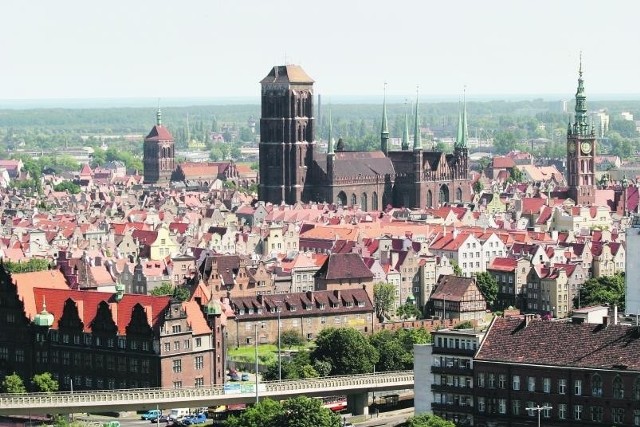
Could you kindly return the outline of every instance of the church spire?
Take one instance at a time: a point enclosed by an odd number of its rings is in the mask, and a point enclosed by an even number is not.
[[[160,126],[162,125],[162,115],[160,107],[158,107],[157,114],[157,125]]]
[[[462,149],[467,148],[468,130],[467,120],[466,101],[466,87],[463,94],[463,100],[462,107],[459,113],[459,120],[456,140],[455,149]]]
[[[381,133],[381,149],[386,155],[388,152],[389,133],[387,117],[386,104],[386,82],[384,83],[383,106],[382,118]]]
[[[589,125],[587,121],[587,117],[586,96],[584,92],[584,85],[582,65],[582,53],[580,53],[579,72],[578,85],[575,97],[575,116],[574,131],[580,135],[587,135]]]
[[[403,132],[401,149],[404,150],[408,150],[409,148],[409,131],[408,112],[406,106],[405,107],[405,119],[404,128]]]
[[[334,146],[332,132],[332,117],[331,108],[329,111],[329,123],[328,144],[328,148],[327,153],[331,155],[335,154],[334,150]]]
[[[421,136],[420,131],[419,115],[418,111],[419,101],[419,87],[417,87],[416,91],[416,95],[415,118],[414,141],[413,147],[414,151],[418,151],[422,150]]]

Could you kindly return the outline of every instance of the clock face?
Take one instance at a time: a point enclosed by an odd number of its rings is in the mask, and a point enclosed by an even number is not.
[[[584,154],[588,154],[591,152],[592,148],[590,143],[588,142],[583,142],[581,145],[581,149]]]
[[[574,153],[576,148],[575,149],[575,144],[572,142],[570,142],[568,147],[568,151],[571,153]]]

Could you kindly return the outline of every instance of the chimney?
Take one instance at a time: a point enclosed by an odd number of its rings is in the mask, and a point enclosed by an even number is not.
[[[524,317],[525,323],[525,327],[529,326],[529,325],[535,316],[532,314],[525,314]]]
[[[602,319],[602,325],[605,327],[607,327],[609,324],[610,319],[609,316],[603,316]]]

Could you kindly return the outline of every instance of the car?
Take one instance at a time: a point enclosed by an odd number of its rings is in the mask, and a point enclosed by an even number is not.
[[[241,380],[244,381],[249,381],[249,374],[247,373],[243,373],[241,376]]]
[[[198,414],[184,417],[180,422],[183,425],[187,426],[192,425],[203,424],[206,422],[207,418],[205,413],[200,413]]]
[[[165,414],[164,414],[159,415],[161,416],[154,418],[148,420],[152,423],[159,423],[157,422],[163,423],[167,423],[171,420],[169,420],[169,416]]]
[[[230,380],[233,381],[240,381],[241,377],[240,376],[237,372],[232,372],[230,375]]]
[[[161,415],[162,415],[160,410],[156,409],[152,409],[147,411],[141,415],[141,419],[143,420],[147,420],[156,419]]]

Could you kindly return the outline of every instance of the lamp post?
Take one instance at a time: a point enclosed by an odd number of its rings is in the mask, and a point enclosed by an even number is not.
[[[277,308],[277,313],[278,317],[277,322],[278,346],[278,380],[281,381],[282,379],[282,372],[281,345],[281,310],[279,306]]]
[[[258,377],[258,371],[259,367],[258,362],[258,325],[257,321],[254,325],[254,330],[255,336],[254,340],[255,358],[255,394],[256,404],[260,403],[259,402],[259,398]]]
[[[544,406],[536,405],[535,407],[531,407],[525,408],[526,410],[531,411],[537,411],[538,422],[537,423],[538,427],[542,426],[541,425],[541,411],[546,410],[550,410],[553,408],[550,406]]]
[[[629,186],[629,182],[627,178],[625,173],[623,177],[622,184],[623,191],[624,209],[624,216],[626,217],[628,216],[627,207],[627,189]]]

